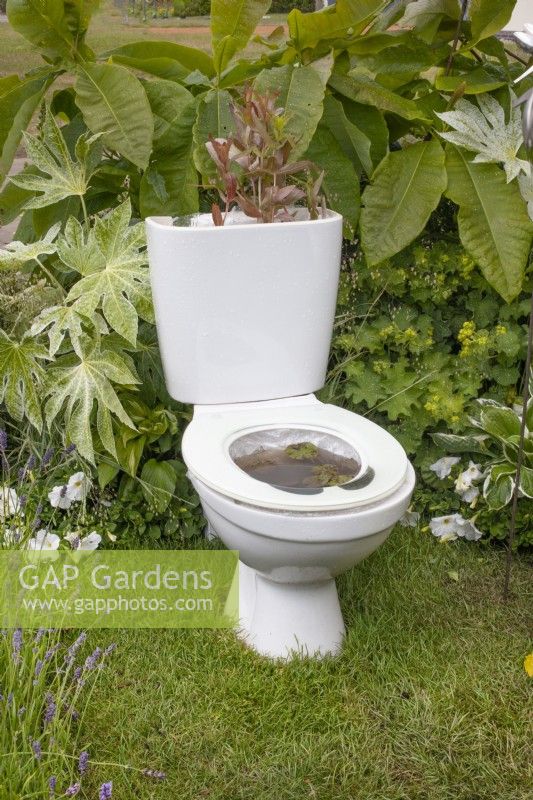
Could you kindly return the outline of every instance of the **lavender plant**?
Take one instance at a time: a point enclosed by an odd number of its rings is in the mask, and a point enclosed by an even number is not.
[[[215,183],[223,205],[223,212],[217,202],[212,205],[213,222],[217,226],[223,226],[228,213],[234,205],[248,216],[265,223],[294,221],[297,213],[293,206],[303,201],[308,210],[311,220],[319,217],[320,189],[324,174],[310,160],[291,160],[297,143],[288,131],[287,122],[289,118],[282,107],[278,106],[276,93],[268,92],[261,94],[248,85],[240,97],[229,105],[235,132],[227,138],[210,137],[205,146],[216,167],[218,178]]]
[[[82,654],[88,636],[82,631],[69,645],[62,642],[58,631],[41,629],[34,631],[17,629],[1,632],[0,641],[0,783],[8,797],[32,797],[77,796],[90,767],[89,749],[80,746],[80,725],[92,688],[114,649],[114,644],[105,649],[96,648],[84,659]],[[112,797],[110,788],[106,796]]]

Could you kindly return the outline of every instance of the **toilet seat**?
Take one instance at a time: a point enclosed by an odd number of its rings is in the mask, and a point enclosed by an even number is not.
[[[190,474],[215,491],[238,502],[262,508],[289,512],[316,512],[335,511],[369,505],[394,493],[405,481],[408,471],[408,459],[402,447],[388,432],[361,416],[336,406],[322,403],[312,395],[279,400],[216,406],[196,406],[193,420],[184,433],[182,444],[182,454]],[[281,427],[306,430],[312,429],[342,438],[359,452],[363,461],[368,467],[365,473],[347,485],[326,487],[314,494],[303,494],[279,488],[255,479],[238,467],[229,454],[229,448],[237,438],[254,431]]]

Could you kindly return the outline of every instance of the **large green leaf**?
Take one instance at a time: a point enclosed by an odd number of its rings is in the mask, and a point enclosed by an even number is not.
[[[194,152],[194,162],[199,172],[206,179],[213,178],[217,175],[215,164],[209,155],[205,145],[210,136],[225,138],[229,136],[233,129],[233,120],[230,110],[230,106],[232,99],[230,93],[226,90],[213,89],[206,93],[199,102],[197,117],[193,130]]]
[[[155,215],[184,215],[196,212],[198,208],[198,177],[192,156],[192,133],[196,116],[197,100],[184,88],[178,84],[164,80],[154,80],[146,84],[146,90],[154,116],[154,148],[149,167],[143,175],[140,186],[140,207],[142,216]]]
[[[520,293],[530,252],[533,235],[533,225],[530,221],[516,181],[507,185],[505,174],[496,164],[472,164],[470,153],[449,144],[446,149],[446,161],[448,176],[447,196],[459,206],[459,231],[462,243],[476,261],[488,282],[508,303]]]
[[[408,120],[418,120],[425,121],[424,114],[414,101],[403,97],[387,89],[367,76],[353,73],[346,75],[334,72],[329,81],[329,85],[339,93],[351,100],[377,108],[386,113],[392,113]]]
[[[353,239],[360,212],[360,200],[359,177],[352,163],[343,151],[330,129],[321,124],[317,128],[306,154],[308,158],[318,165],[324,172],[323,188],[327,198],[329,207],[343,215],[345,237]]]
[[[356,168],[359,174],[363,172],[370,177],[374,171],[370,154],[371,140],[347,117],[342,103],[331,95],[327,95],[324,102],[324,111],[322,120],[329,129],[345,154]]]
[[[485,431],[493,436],[506,442],[512,437],[520,435],[521,422],[517,414],[510,408],[498,408],[490,406],[484,406],[480,415],[480,425]]]
[[[211,0],[211,24],[212,46],[219,73],[223,70],[234,54],[245,47],[256,27],[268,10],[271,4],[271,0]]]
[[[428,43],[432,43],[443,19],[447,18],[454,21],[458,20],[460,11],[458,0],[416,0],[407,5],[404,15],[399,23],[400,26],[414,29],[417,37]]]
[[[201,50],[169,41],[141,41],[127,44],[112,50],[105,54],[114,62],[121,63],[160,77],[178,81],[182,81],[188,75],[196,70],[210,78],[215,75],[213,60],[208,54]]]
[[[101,441],[106,450],[116,457],[116,453],[112,425],[112,414],[131,429],[135,427],[122,405],[113,385],[133,385],[139,382],[137,377],[132,373],[124,356],[114,350],[102,347],[97,340],[83,344],[79,354],[70,354],[59,358],[47,373],[45,394],[48,398],[45,407],[45,416],[49,426],[63,409],[67,439],[75,444],[81,456],[94,463],[94,452],[92,434],[93,409],[96,403],[96,428]]]
[[[19,78],[16,74],[0,78],[0,186],[9,171],[24,131],[27,127],[33,115],[53,77],[53,73],[48,68],[35,73]]]
[[[363,197],[363,209],[361,215],[361,231],[362,243],[368,263],[372,265],[379,263],[403,249],[423,230],[431,213],[435,210],[446,187],[446,175],[444,151],[438,142],[434,140],[415,144],[400,151],[388,154],[375,171],[372,182],[365,190]]]
[[[24,203],[24,208],[36,209],[51,205],[72,196],[82,197],[86,194],[91,176],[100,162],[102,149],[98,136],[88,137],[84,135],[78,139],[75,149],[75,158],[72,158],[62,133],[51,111],[47,108],[43,125],[43,139],[25,133],[24,138],[26,150],[34,165],[42,174],[25,173],[14,176],[11,181],[17,186],[36,194]]]
[[[177,480],[176,474],[168,462],[159,462],[154,459],[150,459],[144,464],[140,478],[143,494],[148,504],[158,513],[163,513],[168,506],[174,494]]]
[[[158,154],[180,152],[190,149],[192,138],[192,130],[196,117],[197,100],[189,91],[182,86],[170,81],[161,79],[147,82],[145,88],[154,119],[153,151]]]
[[[153,118],[146,94],[139,80],[127,68],[113,64],[94,64],[86,63],[78,66],[78,76],[76,82],[76,103],[80,109],[88,128],[94,133],[101,133],[104,144],[124,156],[137,166],[143,169],[147,167],[152,146],[153,128]]]
[[[103,218],[99,218],[89,234],[85,234],[77,220],[71,218],[67,224],[64,236],[58,243],[58,254],[66,266],[80,273],[82,277],[72,288],[67,297],[68,303],[75,303],[75,309],[91,319],[99,307],[108,324],[118,333],[134,345],[136,341],[139,316],[148,320],[153,320],[145,253],[140,250],[144,244],[144,224],[129,226],[131,206],[128,200]]]
[[[258,75],[254,83],[255,88],[259,93],[271,92],[276,93],[279,106],[283,108],[287,117],[286,130],[294,143],[294,148],[291,155],[291,159],[296,159],[306,151],[312,139],[323,112],[323,102],[325,91],[324,73],[314,65],[298,66],[292,65],[266,69]]]
[[[0,402],[4,402],[8,413],[16,421],[22,421],[25,416],[37,430],[41,430],[42,426],[41,406],[39,392],[44,376],[44,371],[40,362],[49,358],[48,354],[45,348],[31,337],[26,335],[19,341],[10,338],[4,331],[0,330]]]
[[[69,28],[69,22],[65,14],[63,0],[7,0],[7,13],[9,21],[13,29],[39,48],[51,53],[59,53],[64,56],[73,56],[76,48],[74,38]]]
[[[139,199],[142,218],[155,215],[183,216],[196,213],[199,207],[198,186],[198,174],[192,156],[192,150],[190,149],[179,156],[175,154],[156,155],[141,178]]]
[[[370,141],[370,154],[374,168],[378,165],[385,156],[388,151],[389,141],[389,131],[383,113],[378,109],[371,106],[355,102],[345,97],[341,96],[344,113],[350,122],[356,126]]]
[[[510,19],[516,4],[516,0],[471,0],[469,8],[469,15],[471,22],[472,41],[476,42],[489,37],[501,31]]]
[[[387,5],[386,0],[338,0],[334,5],[313,13],[303,13],[297,9],[293,9],[288,16],[289,31],[292,42],[299,51],[309,48],[314,48],[320,41],[340,39],[348,35],[354,36],[362,32],[383,7]]]

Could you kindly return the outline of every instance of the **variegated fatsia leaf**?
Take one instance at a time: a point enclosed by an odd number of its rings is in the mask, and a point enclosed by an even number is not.
[[[21,422],[25,417],[38,430],[42,430],[42,421],[41,404],[39,398],[39,391],[44,379],[44,370],[41,361],[49,359],[48,353],[44,347],[28,335],[24,336],[18,341],[8,336],[4,331],[0,330],[0,402],[4,403],[10,416]]]
[[[74,352],[80,354],[80,341],[83,331],[83,325],[88,325],[95,329],[96,334],[108,334],[108,328],[100,314],[95,314],[92,319],[82,316],[76,307],[65,305],[58,305],[43,309],[30,328],[30,334],[36,337],[46,330],[49,340],[49,355],[54,358],[68,333]]]
[[[67,438],[74,443],[82,456],[94,464],[94,449],[91,428],[94,410],[96,414],[96,430],[104,448],[116,458],[116,451],[112,426],[112,415],[129,427],[136,429],[134,424],[124,409],[113,385],[133,385],[139,383],[137,376],[133,373],[122,353],[109,348],[98,340],[91,340],[83,334],[79,341],[79,353],[73,353],[60,357],[47,371],[45,392],[47,399],[45,407],[45,415],[48,426],[52,423],[63,408]]]
[[[56,245],[54,241],[61,227],[60,222],[49,229],[42,239],[36,242],[28,244],[19,241],[15,241],[8,244],[5,249],[0,250],[0,269],[6,269],[19,270],[26,264],[38,258],[43,255],[50,255],[56,252]]]
[[[10,178],[11,182],[26,190],[38,193],[24,204],[23,208],[28,209],[42,208],[72,196],[83,196],[87,191],[90,179],[100,161],[102,149],[99,135],[91,136],[84,134],[79,138],[75,148],[75,158],[72,158],[60,128],[51,112],[47,107],[43,124],[42,138],[25,133],[24,138],[26,151],[29,158],[42,174],[21,174]]]
[[[101,219],[97,219],[93,228],[87,235],[77,220],[70,218],[64,235],[58,244],[58,255],[66,266],[80,273],[82,277],[72,288],[67,297],[67,303],[73,303],[76,310],[81,314],[91,318],[99,308],[109,326],[132,344],[136,344],[139,316],[148,321],[153,321],[153,316],[146,255],[143,251],[145,243],[144,227],[142,223],[130,226],[131,206],[128,200]]]
[[[492,163],[503,164],[508,183],[521,174],[530,175],[531,168],[528,162],[516,156],[523,142],[521,111],[511,103],[510,120],[506,122],[504,109],[495,98],[487,93],[476,98],[480,107],[464,99],[460,99],[453,110],[437,114],[438,117],[455,131],[438,134],[444,139],[477,154],[473,161],[475,163]],[[516,99],[513,93],[511,99]]]

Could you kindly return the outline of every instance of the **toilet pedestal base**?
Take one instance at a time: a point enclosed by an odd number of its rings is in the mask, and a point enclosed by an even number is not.
[[[240,621],[237,633],[247,644],[261,654],[271,658],[290,658],[296,655],[315,657],[337,654],[341,649],[345,631],[334,579],[302,583],[285,583],[275,582],[239,561]]]

